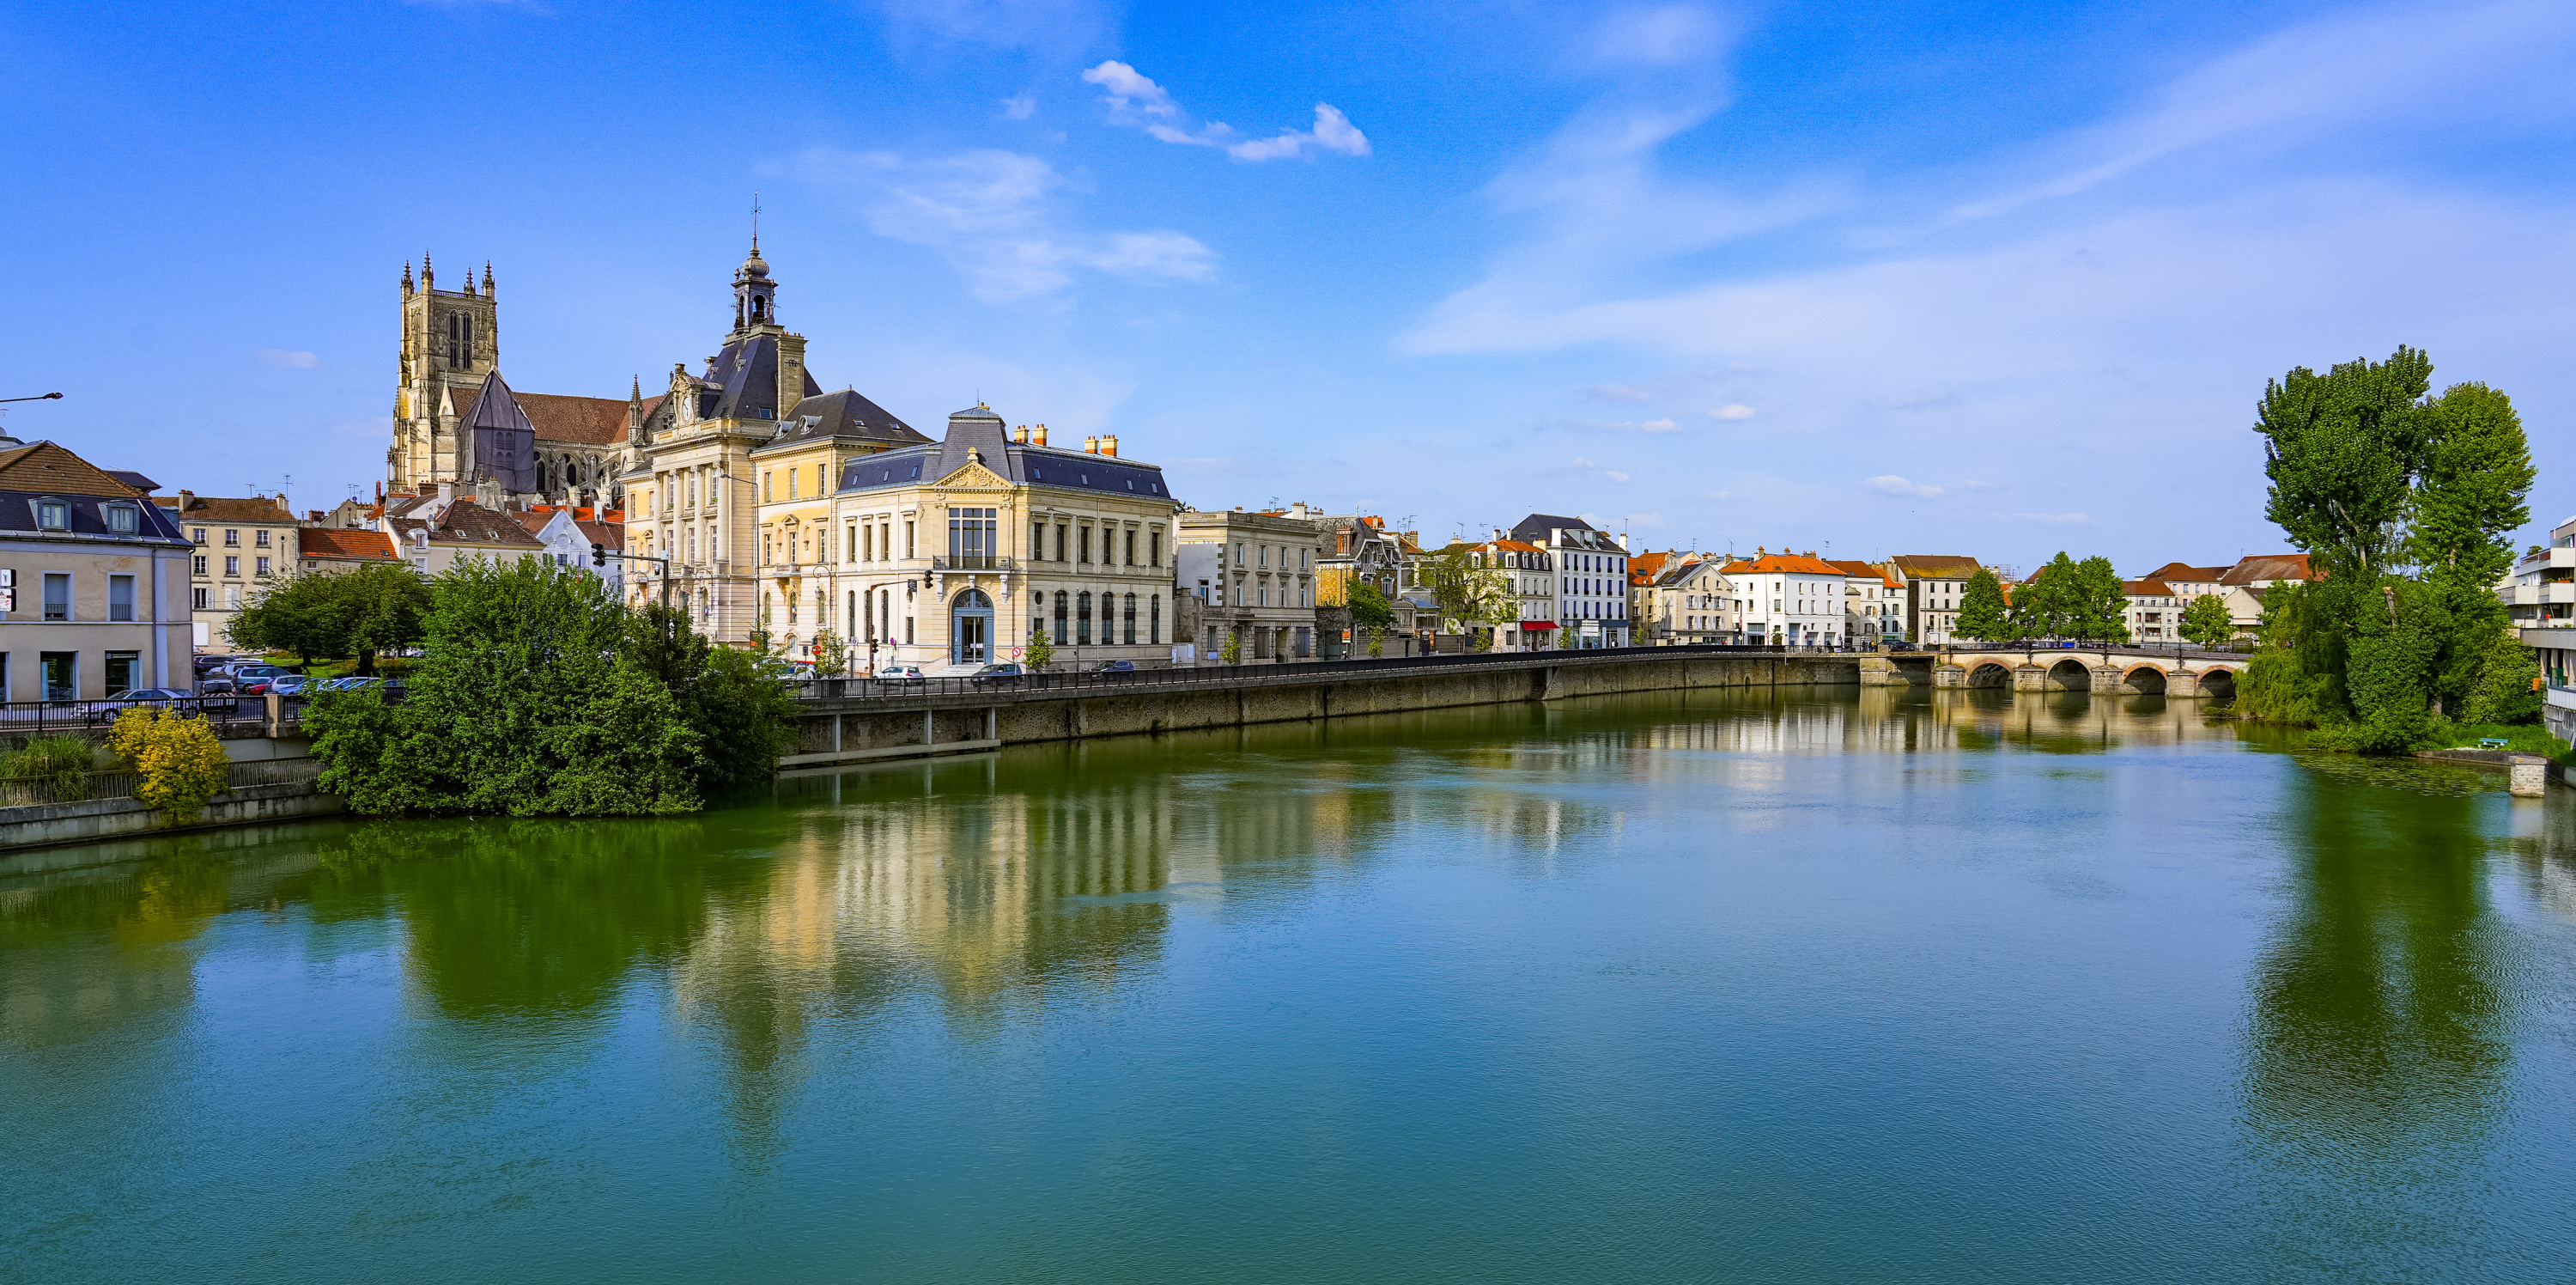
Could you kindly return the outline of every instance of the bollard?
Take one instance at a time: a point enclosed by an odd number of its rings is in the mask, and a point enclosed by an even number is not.
[[[2510,794],[2519,797],[2541,797],[2545,792],[2548,779],[2547,773],[2548,759],[2537,755],[2513,755],[2510,760]]]

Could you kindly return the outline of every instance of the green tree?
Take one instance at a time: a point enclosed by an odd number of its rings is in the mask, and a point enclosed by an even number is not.
[[[670,692],[689,725],[703,737],[696,781],[704,794],[770,778],[792,735],[797,710],[786,683],[765,669],[765,659],[757,653],[715,646],[703,635],[690,630],[679,612],[654,605],[630,614],[624,628],[623,656]]]
[[[374,675],[376,658],[384,652],[418,647],[425,638],[425,620],[432,597],[427,582],[399,562],[370,563],[327,578],[337,581],[347,623],[346,648],[357,657],[356,674]]]
[[[1228,629],[1225,634],[1219,657],[1226,665],[1233,665],[1239,662],[1241,654],[1241,632],[1236,629]]]
[[[1499,568],[1485,564],[1490,556],[1464,544],[1456,544],[1424,558],[1419,565],[1422,584],[1431,594],[1443,628],[1466,635],[1477,624],[1496,625],[1518,620],[1519,598],[1511,576]]]
[[[2076,562],[2063,550],[2014,589],[2010,612],[2012,630],[2019,638],[2032,639],[2071,637],[2080,608],[2082,576]]]
[[[1990,569],[1980,566],[1965,585],[1953,632],[1962,637],[1989,642],[2003,641],[2013,635],[2010,611],[1999,577]]]
[[[276,575],[262,580],[256,598],[238,614],[227,632],[237,646],[263,650],[293,652],[308,666],[323,658],[357,657],[357,673],[374,674],[374,660],[380,652],[416,646],[423,640],[423,619],[431,596],[427,584],[401,563],[383,562],[339,572]]]
[[[2200,594],[2193,597],[2184,610],[2178,632],[2188,641],[2213,648],[2230,641],[2234,635],[2234,625],[2222,599],[2212,594]]]
[[[704,740],[674,691],[625,651],[633,618],[595,577],[530,559],[504,566],[477,559],[464,561],[436,582],[426,624],[428,654],[413,673],[407,702],[387,708],[373,691],[321,693],[306,712],[324,790],[343,795],[358,813],[458,812],[523,816],[627,815],[687,811],[700,807],[699,778],[709,770]]]
[[[2131,638],[2127,622],[2126,585],[2108,558],[2096,555],[2077,564],[2076,582],[2068,604],[2068,626],[2070,634],[2077,639],[2110,643],[2127,643]]]
[[[1373,583],[1364,579],[1354,578],[1349,581],[1347,605],[1355,624],[1365,629],[1380,630],[1390,627],[1394,618],[1391,605],[1381,590]]]
[[[850,663],[851,649],[845,640],[836,632],[827,628],[819,631],[810,644],[817,675],[826,677],[844,675]]]
[[[1024,662],[1030,670],[1044,670],[1054,659],[1054,649],[1045,629],[1041,626],[1033,631],[1031,639],[1024,652]]]

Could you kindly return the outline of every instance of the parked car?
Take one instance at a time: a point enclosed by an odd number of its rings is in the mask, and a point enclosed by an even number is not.
[[[900,664],[892,664],[880,668],[874,675],[875,680],[883,682],[922,682],[927,677],[918,665]]]
[[[266,693],[270,680],[295,673],[281,666],[262,664],[238,664],[227,667],[236,694],[258,695]]]
[[[192,659],[192,671],[198,676],[202,677],[211,671],[236,662],[240,658],[227,654],[195,655]]]
[[[236,693],[236,684],[234,678],[217,670],[201,676],[197,684],[197,690],[200,695],[230,697]]]
[[[1027,676],[1027,671],[1021,664],[1014,662],[998,662],[985,665],[970,676],[970,682],[979,685],[1016,685]]]
[[[1919,650],[1918,645],[1907,641],[1892,641],[1885,644],[1885,650],[1892,652],[1913,652]]]
[[[1133,661],[1124,659],[1106,662],[1095,668],[1092,672],[1099,674],[1107,674],[1130,673],[1136,672],[1136,667]]]
[[[128,708],[176,708],[189,713],[196,713],[200,703],[194,695],[183,690],[168,688],[136,688],[103,700],[86,704],[82,708],[83,720],[92,724],[112,722]]]
[[[268,680],[268,690],[282,696],[295,697],[309,695],[310,691],[320,685],[319,681],[303,674],[283,674]]]

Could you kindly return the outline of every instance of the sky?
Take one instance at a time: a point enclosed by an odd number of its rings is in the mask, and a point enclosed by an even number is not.
[[[1115,4],[1068,0],[728,5],[468,2],[189,6],[23,0],[2,10],[0,398],[62,390],[63,400],[8,405],[0,429],[207,494],[278,490],[323,508],[383,478],[405,262],[495,271],[503,374],[520,391],[618,397],[718,348],[758,194],[761,246],[819,381],[853,386],[934,437],[950,412],[981,402],[1064,443],[1111,432],[1200,509],[1304,502],[1449,537],[1545,512],[1581,515],[1645,548],[1814,549],[1836,558],[1955,552],[2028,570],[2060,549],[2141,571],[2277,550],[2251,416],[2268,377],[2416,345],[2431,352],[2438,386],[2478,380],[2513,396],[2541,466],[2529,539],[2576,509],[2576,371],[2576,6],[2561,3],[1675,4]]]

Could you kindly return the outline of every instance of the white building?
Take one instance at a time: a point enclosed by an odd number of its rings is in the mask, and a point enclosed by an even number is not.
[[[2513,625],[2527,629],[2576,627],[2576,516],[2551,529],[2548,546],[2535,549],[2518,561],[2498,589],[2498,595],[2507,607]]]
[[[1887,564],[1901,584],[1904,617],[1913,632],[1913,641],[1927,644],[1958,642],[1955,632],[1957,614],[1968,582],[1980,568],[1976,559],[1960,555],[1898,555]]]
[[[1907,637],[1903,582],[1890,568],[1860,560],[1831,562],[1846,573],[1845,608],[1845,636],[1862,643],[1902,641]]]
[[[1845,641],[1846,572],[1812,552],[1771,554],[1757,548],[1757,557],[1728,564],[1723,571],[1739,604],[1745,642],[1804,647],[1836,647]]]
[[[1546,552],[1558,578],[1553,594],[1558,636],[1554,644],[1562,649],[1630,646],[1631,629],[1628,614],[1628,559],[1624,536],[1613,537],[1578,518],[1532,513],[1508,532],[1508,538],[1534,545]]]

